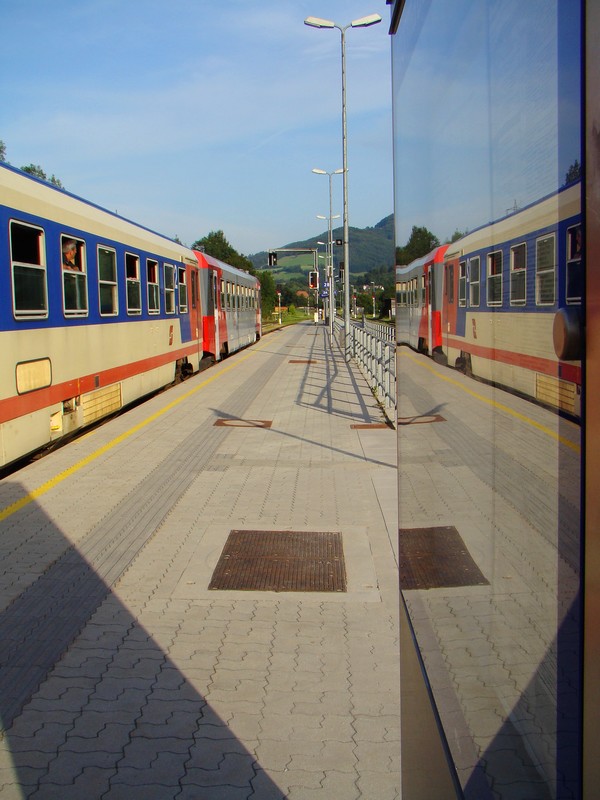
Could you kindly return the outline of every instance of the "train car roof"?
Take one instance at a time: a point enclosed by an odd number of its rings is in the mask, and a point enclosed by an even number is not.
[[[250,273],[241,269],[237,268],[201,251],[193,250],[200,264],[204,261],[204,266],[211,266],[222,270],[241,279],[248,280],[254,283],[259,283],[258,278]]]
[[[452,258],[519,238],[531,231],[551,227],[556,221],[573,217],[580,213],[580,200],[581,184],[576,182],[538,200],[499,219],[479,227],[450,245],[445,258]]]
[[[445,253],[449,246],[448,244],[443,244],[437,246],[427,254],[412,261],[410,264],[396,267],[396,274],[399,275],[403,274],[403,271],[410,270],[424,265],[430,262],[441,262]]]
[[[76,229],[141,249],[164,254],[170,258],[193,263],[193,253],[191,249],[174,241],[168,237],[130,220],[87,200],[5,163],[0,163],[0,200],[2,205],[35,217],[50,220],[69,228]]]

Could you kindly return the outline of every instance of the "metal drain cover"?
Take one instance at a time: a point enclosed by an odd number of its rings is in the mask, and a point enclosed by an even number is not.
[[[286,592],[346,592],[346,575],[341,532],[316,532],[231,530],[210,582],[208,589]]]
[[[214,426],[221,427],[235,427],[258,428],[269,428],[273,425],[271,420],[244,419],[230,418],[220,418],[215,421]]]
[[[484,585],[490,584],[474,561],[456,528],[451,526],[425,528],[399,529],[400,588],[404,590]]]
[[[350,427],[351,429],[360,430],[374,430],[379,429],[394,428],[387,423],[357,423],[355,424],[351,424]]]

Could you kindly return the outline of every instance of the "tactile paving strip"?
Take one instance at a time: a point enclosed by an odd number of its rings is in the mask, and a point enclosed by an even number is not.
[[[456,528],[451,526],[425,528],[399,529],[400,586],[401,590],[441,588],[477,585],[487,585],[488,582],[474,561]]]
[[[243,590],[287,592],[346,592],[346,575],[341,532],[318,532],[231,530],[209,585],[209,589],[224,590]]]

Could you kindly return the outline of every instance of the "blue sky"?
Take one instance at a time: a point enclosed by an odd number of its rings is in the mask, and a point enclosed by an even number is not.
[[[447,0],[425,0],[406,6],[394,47],[395,93],[396,228],[398,244],[408,239],[412,225],[425,225],[443,241],[457,230],[470,230],[506,215],[511,208],[522,208],[559,189],[571,164],[580,159],[580,91],[579,4],[568,0],[453,0],[450,15]]]
[[[329,179],[311,172],[313,166],[330,172],[342,167],[341,110],[341,54],[339,30],[314,29],[302,24],[307,15],[321,17],[345,25],[358,18],[378,12],[384,21],[369,28],[348,29],[346,36],[347,76],[349,222],[356,227],[372,226],[393,211],[390,37],[388,33],[389,7],[381,0],[170,0],[7,0],[2,5],[3,44],[0,50],[1,97],[0,138],[6,145],[8,162],[19,167],[33,162],[60,179],[69,191],[188,244],[214,230],[221,230],[238,252],[249,254],[321,233],[325,226],[315,215],[329,213]],[[342,177],[333,176],[333,214],[342,212]]]

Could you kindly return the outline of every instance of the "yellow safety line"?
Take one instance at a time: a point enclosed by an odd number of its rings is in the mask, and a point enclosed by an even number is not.
[[[411,360],[419,366],[427,369],[438,378],[452,384],[471,396],[499,410],[504,412],[529,425],[539,430],[547,435],[578,453],[580,452],[580,445],[559,434],[547,427],[503,404],[482,395],[470,389],[457,380],[451,377],[442,374],[430,364],[420,360],[411,354],[402,351],[400,355]]]
[[[0,522],[14,514],[38,498],[42,496],[66,479],[156,420],[224,374],[245,361],[266,345],[262,343],[253,347],[249,352],[238,358],[232,363],[220,369],[197,386],[178,398],[130,429],[87,456],[66,470],[60,473],[39,487],[33,490],[20,499],[0,511]]]

